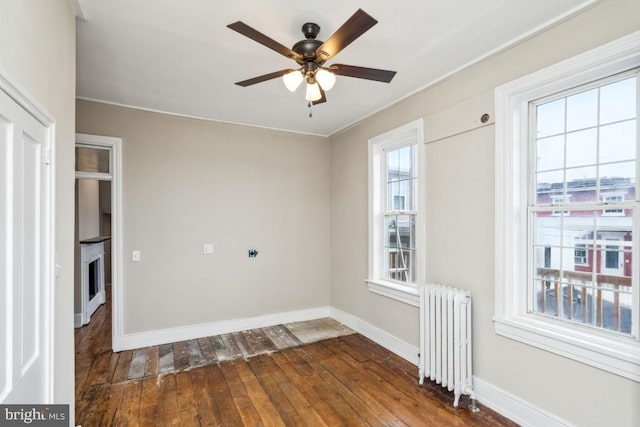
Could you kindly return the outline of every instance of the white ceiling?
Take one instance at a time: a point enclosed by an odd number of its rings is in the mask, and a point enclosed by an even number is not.
[[[319,135],[330,135],[395,102],[435,82],[468,64],[519,41],[594,3],[594,0],[409,0],[399,1],[369,0],[358,3],[335,0],[246,0],[242,1],[182,0],[79,0],[86,19],[77,21],[77,97],[183,115]],[[338,76],[336,86],[327,93],[328,102],[313,107],[313,117],[309,118],[302,85],[295,94],[288,91],[280,78],[245,88],[237,86],[234,82],[286,68],[295,68],[295,62],[227,28],[228,24],[240,20],[288,47],[303,38],[300,28],[305,21],[320,24],[319,40],[325,40],[359,8],[361,8],[380,22],[328,62],[394,70],[399,72],[390,84]]]

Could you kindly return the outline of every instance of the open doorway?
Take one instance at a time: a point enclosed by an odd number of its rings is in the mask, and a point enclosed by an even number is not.
[[[92,324],[93,316],[97,317],[105,346],[110,350],[116,350],[120,319],[120,299],[122,258],[121,257],[122,228],[121,189],[121,139],[117,138],[82,134],[76,134],[76,169],[75,274],[75,326],[81,330]]]
[[[111,284],[112,277],[111,228],[111,181],[86,178],[76,178],[75,189],[75,205],[76,219],[75,223],[76,265],[75,327],[81,327],[91,322],[91,317],[100,306],[106,302],[106,290]]]

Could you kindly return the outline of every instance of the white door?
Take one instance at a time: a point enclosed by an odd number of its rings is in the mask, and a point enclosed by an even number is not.
[[[0,87],[0,319],[0,402],[34,404],[51,402],[51,353],[50,348],[51,330],[51,289],[53,282],[51,271],[52,214],[51,185],[52,178],[50,153],[51,147],[50,128],[44,126],[10,97]]]
[[[612,244],[606,245],[602,251],[601,268],[602,273],[607,275],[620,276],[624,276],[624,254],[622,251],[623,247],[616,245],[616,241],[611,241]]]

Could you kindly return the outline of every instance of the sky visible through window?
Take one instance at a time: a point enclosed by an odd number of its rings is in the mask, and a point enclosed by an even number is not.
[[[537,106],[537,126],[536,167],[538,183],[557,183],[565,181],[564,172],[566,171],[566,182],[582,179],[596,179],[596,177],[619,177],[635,179],[636,135],[636,76],[578,93]]]

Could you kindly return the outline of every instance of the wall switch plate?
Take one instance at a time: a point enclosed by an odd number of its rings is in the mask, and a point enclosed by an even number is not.
[[[131,261],[134,262],[139,262],[141,259],[141,254],[139,250],[133,250],[131,254]]]
[[[203,254],[212,254],[214,251],[214,245],[212,244],[204,244],[203,247]]]

